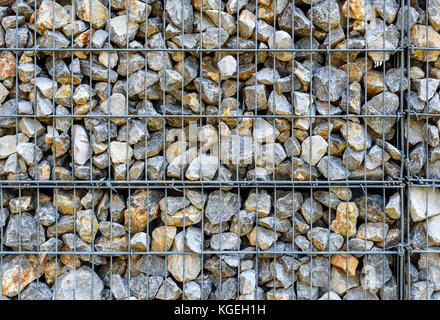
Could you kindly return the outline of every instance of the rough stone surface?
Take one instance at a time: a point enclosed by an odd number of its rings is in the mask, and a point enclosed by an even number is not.
[[[99,1],[0,1],[0,74],[0,179],[4,187],[0,194],[0,225],[3,229],[2,299],[37,299],[171,299],[302,300],[397,299],[400,279],[393,255],[382,255],[383,250],[399,251],[407,241],[413,251],[409,272],[412,290],[405,299],[440,299],[439,255],[413,253],[425,249],[436,249],[440,244],[440,201],[437,187],[430,184],[440,179],[440,62],[440,13],[438,0],[425,3],[370,0],[307,0],[301,1],[237,0]],[[7,254],[40,250],[39,256]],[[410,228],[408,236],[401,230],[402,222]],[[20,289],[17,280],[20,267],[22,273]],[[410,222],[404,217],[407,203]]]

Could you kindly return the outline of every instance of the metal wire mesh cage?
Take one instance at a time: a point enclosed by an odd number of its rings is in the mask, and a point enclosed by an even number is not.
[[[440,290],[437,225],[440,203],[437,186],[439,129],[437,111],[440,74],[436,66],[440,50],[440,3],[435,1],[341,0],[17,0],[0,2],[0,286],[3,299],[82,299],[293,300],[436,299]]]

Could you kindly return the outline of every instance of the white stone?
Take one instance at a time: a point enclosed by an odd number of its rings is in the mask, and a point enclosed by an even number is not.
[[[316,136],[308,137],[303,141],[301,149],[302,149],[301,158],[309,164],[312,165],[316,165],[320,160],[327,152],[328,143],[319,135],[314,135]],[[311,154],[311,159],[310,157]]]
[[[168,258],[168,270],[178,282],[195,280],[199,274],[201,269],[200,262],[200,256],[196,254],[189,254],[185,255],[179,254],[170,254]],[[185,235],[183,231],[182,231],[175,236],[174,242],[170,250],[176,252],[185,251],[184,244],[184,237]],[[185,264],[183,263],[185,258]]]
[[[45,130],[44,126],[37,120],[30,118],[24,118],[20,119],[19,124],[18,126],[20,131],[30,138],[33,138],[35,135],[38,136],[44,132]]]
[[[427,187],[410,187],[409,192],[410,211],[411,217],[414,222],[422,221],[430,217],[440,214],[440,190]]]
[[[79,165],[82,165],[88,161],[91,156],[91,152],[89,150],[90,145],[87,133],[84,127],[80,125],[74,125],[72,130],[73,130],[73,153],[74,162]]]
[[[268,85],[272,85],[281,78],[277,70],[273,68],[264,68],[260,70],[255,74],[257,82]]]
[[[271,113],[278,115],[291,115],[292,113],[292,107],[290,103],[287,99],[283,94],[279,94],[275,91],[272,91],[268,99],[268,106]]]
[[[35,85],[46,98],[51,99],[52,99],[53,95],[57,90],[57,83],[55,80],[43,77],[37,77],[35,80]]]
[[[126,110],[125,96],[123,94],[119,93],[113,93],[110,98],[105,101],[101,104],[100,109],[104,114],[108,114],[110,110],[110,115],[123,115],[127,113]],[[120,124],[122,124],[126,121],[122,118],[111,118],[111,121],[119,125]]]

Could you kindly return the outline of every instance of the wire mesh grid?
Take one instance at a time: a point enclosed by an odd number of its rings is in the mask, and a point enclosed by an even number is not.
[[[9,89],[8,98],[0,108],[2,143],[13,148],[3,151],[0,202],[1,220],[0,283],[3,298],[22,299],[313,299],[401,299],[420,298],[425,285],[427,300],[436,289],[428,280],[414,276],[412,261],[420,256],[412,242],[414,232],[424,232],[422,221],[414,230],[410,189],[415,184],[435,183],[437,177],[429,171],[428,143],[414,152],[413,147],[428,138],[428,122],[436,119],[428,109],[415,110],[409,102],[415,80],[411,75],[414,56],[424,59],[422,52],[437,52],[422,43],[413,43],[412,3],[387,1],[259,1],[179,0],[118,1],[83,0],[61,1],[15,0],[9,3],[14,23],[2,22],[8,40],[1,50],[0,64],[4,65],[3,85]],[[418,125],[410,126],[414,119],[427,123]]]

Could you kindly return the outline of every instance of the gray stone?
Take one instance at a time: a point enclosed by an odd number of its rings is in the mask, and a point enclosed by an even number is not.
[[[429,78],[424,78],[422,79],[415,79],[412,83],[415,90],[417,91],[418,97],[421,101],[426,102],[430,100],[434,95],[437,89],[440,82],[440,80],[439,79]]]
[[[183,27],[183,31],[186,33],[191,33],[193,29],[194,17],[193,8],[189,0],[173,0],[166,3],[166,8],[165,6],[166,11],[170,17],[174,24],[179,29]]]
[[[368,52],[368,56],[375,62],[383,62],[388,60],[398,45],[400,37],[399,31],[398,31],[396,26],[392,24],[388,25],[381,19],[377,18],[372,21],[368,23],[365,29],[365,37],[366,43],[368,48],[381,49],[387,49],[391,50],[386,52],[374,52],[372,51]]]
[[[347,291],[358,286],[359,286],[359,280],[355,277],[353,277],[349,275],[345,272],[335,267],[332,267],[330,277],[331,277],[330,282],[330,289],[335,292],[340,296],[344,295]],[[347,278],[348,276],[348,280],[347,282]]]
[[[235,58],[230,55],[226,55],[228,56],[223,57],[217,64],[221,77],[222,80],[226,80],[231,77],[236,73],[237,66],[237,62]]]
[[[16,250],[22,250],[29,251],[36,250],[41,243],[45,242],[45,235],[43,227],[37,224],[37,223],[33,216],[28,213],[22,213],[10,217],[6,230],[5,235],[5,245],[13,248]]]
[[[43,156],[43,152],[41,150],[36,144],[30,143],[19,143],[16,148],[17,154],[21,156],[25,161],[28,166],[36,166]]]
[[[165,262],[163,258],[155,255],[144,255],[135,263],[135,268],[140,271],[147,274],[149,276],[160,276],[164,277],[166,274],[166,267]]]
[[[202,40],[202,44],[204,48],[211,49],[219,48],[223,46],[227,40],[228,40],[229,36],[228,32],[223,28],[209,28],[203,33]]]
[[[190,226],[185,230],[185,247],[186,247],[193,252],[198,253],[202,252],[203,248],[204,248],[203,243],[203,233],[202,229],[196,227]]]
[[[69,271],[58,278],[53,290],[53,300],[101,300],[104,284],[97,274],[88,267],[84,266],[81,268]]]
[[[130,294],[140,300],[150,300],[155,298],[157,293],[163,282],[163,277],[159,276],[148,276],[141,274],[130,279]]]
[[[218,286],[218,287],[214,294],[218,300],[230,300],[234,298],[235,298],[238,293],[239,289],[238,286],[238,282],[236,278],[229,278],[225,280]]]
[[[108,238],[114,237],[118,237],[122,236],[126,234],[126,231],[124,226],[115,222],[103,221],[99,223],[99,230],[102,234]]]
[[[276,197],[275,202],[276,211],[279,218],[283,219],[292,217],[298,210],[302,206],[303,200],[303,195],[299,192],[289,192],[289,193]]]

